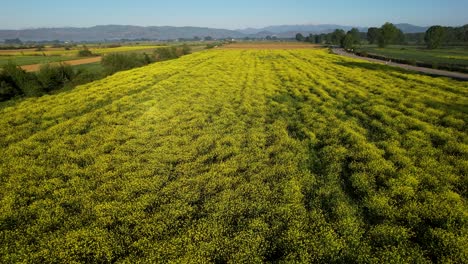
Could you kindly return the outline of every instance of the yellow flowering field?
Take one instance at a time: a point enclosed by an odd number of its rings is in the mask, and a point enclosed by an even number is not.
[[[57,94],[21,100],[0,110],[0,263],[11,263],[321,263],[468,263],[468,83],[448,79],[424,76],[385,66],[333,55],[321,49],[269,50],[207,50],[206,51],[128,71]]]

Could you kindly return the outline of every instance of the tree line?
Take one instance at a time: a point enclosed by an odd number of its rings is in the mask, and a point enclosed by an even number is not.
[[[296,40],[298,41],[309,42],[317,44],[325,44],[338,45],[347,49],[351,49],[362,42],[367,40],[371,44],[375,44],[382,48],[394,44],[406,44],[409,42],[415,42],[419,43],[424,42],[428,49],[440,48],[444,45],[458,44],[465,45],[468,43],[468,24],[460,27],[454,27],[432,26],[425,32],[419,33],[404,33],[392,23],[387,22],[379,28],[375,27],[370,27],[367,32],[360,32],[356,27],[347,32],[341,29],[337,29],[331,33],[325,34],[310,34],[309,36],[305,36],[300,33],[296,33]]]

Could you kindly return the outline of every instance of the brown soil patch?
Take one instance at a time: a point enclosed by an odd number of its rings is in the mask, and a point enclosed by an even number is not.
[[[284,43],[235,43],[222,46],[220,49],[310,49],[319,48],[322,46],[313,44],[303,43],[286,42]]]
[[[62,63],[73,66],[77,65],[88,64],[92,63],[99,62],[101,61],[102,57],[91,57],[93,58],[89,58],[74,60],[72,60],[60,62],[50,63],[53,64],[58,64]],[[35,64],[31,65],[27,65],[21,66],[21,68],[28,72],[34,72],[39,70],[42,64]]]

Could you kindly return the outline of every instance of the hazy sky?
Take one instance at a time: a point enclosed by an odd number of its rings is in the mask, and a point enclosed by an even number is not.
[[[200,26],[235,29],[249,27],[261,27],[270,25],[293,24],[335,24],[361,26],[373,26],[380,25],[387,21],[395,23],[409,23],[422,26],[439,24],[444,25],[462,25],[468,23],[468,0],[324,0],[290,0],[286,1],[268,0],[200,0],[196,1],[170,0],[159,1],[143,0],[26,0],[0,0],[0,29],[8,29],[73,26],[79,27],[111,24],[153,26],[169,25],[174,26]]]

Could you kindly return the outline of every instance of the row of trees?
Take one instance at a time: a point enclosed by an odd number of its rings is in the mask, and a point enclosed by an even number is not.
[[[391,23],[385,23],[382,27],[378,28],[369,28],[367,34],[360,32],[356,27],[347,32],[341,29],[337,29],[333,32],[328,34],[321,34],[315,35],[311,34],[307,37],[305,37],[299,33],[295,36],[297,41],[304,41],[319,44],[325,43],[335,45],[339,45],[344,48],[349,49],[359,44],[360,44],[361,40],[367,38],[371,44],[377,44],[381,47],[384,47],[390,44],[399,44],[404,42],[405,37],[403,32]]]
[[[367,33],[361,32],[358,29],[354,28],[347,32],[338,28],[334,32],[326,34],[311,34],[308,36],[304,36],[300,33],[296,34],[296,40],[320,44],[327,43],[325,44],[339,45],[345,48],[351,48],[358,44],[363,40],[367,40],[371,44],[375,44],[382,48],[392,44],[404,44],[408,41],[419,43],[424,42],[428,48],[432,49],[441,47],[442,45],[453,44],[464,44],[468,43],[468,25],[460,27],[453,27],[431,26],[426,32],[418,33],[412,33],[404,34],[401,30],[391,23],[386,23],[379,28],[375,27],[372,27],[368,29]]]
[[[453,27],[433,26],[428,29],[425,34],[424,39],[426,44],[429,49],[433,49],[441,47],[441,46],[453,43],[455,44],[468,43],[468,24],[461,27]]]
[[[372,27],[368,29],[367,38],[370,44],[378,44],[379,47],[385,47],[391,44],[399,44],[404,43],[405,39],[404,33],[393,24],[387,22],[379,28]]]

